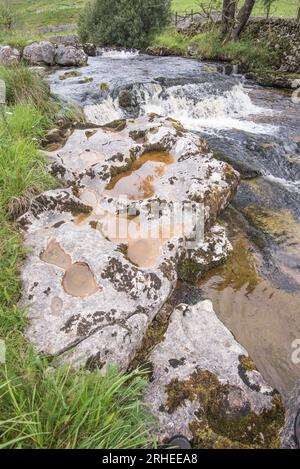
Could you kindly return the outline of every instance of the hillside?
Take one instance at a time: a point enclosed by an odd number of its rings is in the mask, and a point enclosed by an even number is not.
[[[9,3],[15,7],[16,12],[20,28],[35,29],[42,27],[77,22],[78,14],[87,0],[53,0],[50,2],[46,0],[31,0],[29,3],[28,0],[10,0]],[[273,7],[272,14],[279,16],[295,16],[298,8],[298,0],[292,0],[288,2],[285,0],[278,0],[276,7]],[[199,11],[199,3],[206,4],[210,0],[202,0],[202,2],[198,0],[173,0],[173,10],[180,12],[193,8],[195,11]],[[257,15],[263,15],[263,10],[260,0],[259,0],[254,12]]]

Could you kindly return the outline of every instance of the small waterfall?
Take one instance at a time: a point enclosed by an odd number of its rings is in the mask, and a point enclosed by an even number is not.
[[[110,95],[103,99],[101,103],[84,107],[87,117],[92,123],[104,124],[115,119],[135,117],[153,112],[160,115],[172,117],[180,121],[187,129],[194,130],[211,131],[225,129],[236,129],[254,133],[272,134],[277,128],[271,125],[255,123],[251,120],[251,115],[266,114],[266,109],[262,109],[252,103],[242,84],[234,85],[230,90],[222,91],[216,89],[212,83],[205,82],[203,83],[189,84],[164,87],[158,83],[145,83],[133,85],[129,91],[131,94],[134,105],[126,109],[119,107],[118,95],[114,97]]]
[[[103,58],[118,59],[128,59],[136,57],[139,55],[139,51],[134,49],[128,49],[130,50],[122,49],[113,49],[101,48],[97,48],[97,54],[98,56],[102,56]]]

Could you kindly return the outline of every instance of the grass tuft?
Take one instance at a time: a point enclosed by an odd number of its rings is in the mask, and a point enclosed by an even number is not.
[[[49,104],[49,99],[50,93],[48,84],[41,79],[36,72],[23,65],[12,67],[8,67],[0,66],[0,77],[6,84],[6,92],[7,104],[12,105],[20,103],[33,105],[39,109],[46,111]]]

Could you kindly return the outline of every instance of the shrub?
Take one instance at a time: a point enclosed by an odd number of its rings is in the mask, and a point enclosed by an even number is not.
[[[171,0],[92,0],[87,5],[79,21],[79,32],[83,42],[89,41],[101,46],[113,45],[127,47],[144,47],[149,41],[152,34],[158,31],[168,23],[170,18],[171,4]]]

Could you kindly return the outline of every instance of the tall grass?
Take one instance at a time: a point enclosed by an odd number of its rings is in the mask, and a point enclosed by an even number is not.
[[[37,75],[22,66],[8,69],[0,68],[0,77],[6,81],[9,103],[5,110],[4,118],[0,116],[0,337],[6,344],[6,365],[0,365],[0,448],[140,448],[155,445],[149,431],[153,426],[153,419],[141,403],[142,394],[145,386],[145,376],[139,373],[121,374],[110,368],[106,374],[84,370],[74,370],[66,366],[59,367],[54,361],[38,356],[24,337],[24,329],[27,324],[27,311],[19,308],[18,303],[21,292],[19,269],[26,253],[20,235],[14,222],[17,217],[26,211],[32,197],[41,191],[57,186],[56,182],[48,173],[46,163],[38,148],[49,126],[54,125],[55,111],[60,119],[81,119],[82,117],[76,108],[57,112],[57,104],[53,107],[49,100],[49,90]]]
[[[143,421],[149,419],[146,409],[139,403],[146,383],[138,372],[121,376],[114,368],[109,369],[104,377],[99,374],[86,371],[75,371],[66,366],[54,368],[45,360],[32,354],[28,356],[21,376],[4,367],[0,387],[0,397],[2,408],[0,424],[0,448],[61,448],[70,449],[77,448],[84,449],[127,448],[146,447],[149,443],[149,432]]]
[[[49,106],[49,100],[50,92],[47,83],[40,79],[37,73],[24,66],[20,65],[13,67],[8,67],[0,66],[0,79],[4,80],[6,84],[6,96],[8,105],[12,105],[20,103],[33,105],[39,109],[47,112],[47,106]]]

